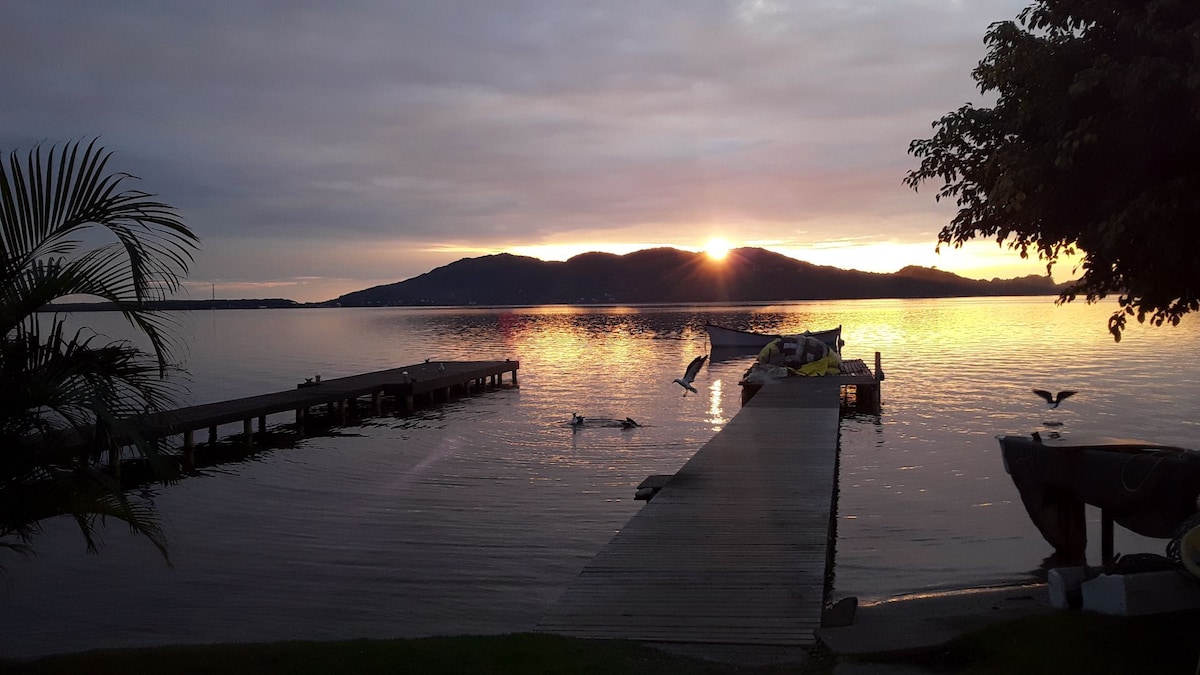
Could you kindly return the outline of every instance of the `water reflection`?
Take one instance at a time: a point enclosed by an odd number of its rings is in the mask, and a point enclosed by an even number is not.
[[[190,400],[199,403],[290,388],[317,371],[329,378],[434,359],[519,359],[520,387],[464,399],[417,418],[396,417],[358,428],[354,435],[307,439],[287,450],[162,490],[154,499],[170,525],[178,566],[167,569],[138,541],[110,531],[104,553],[88,557],[69,527],[49,524],[38,559],[6,559],[11,585],[0,620],[0,653],[14,655],[125,644],[252,639],[294,639],[504,632],[527,629],[587,561],[639,507],[632,488],[648,475],[673,473],[741,408],[738,380],[754,354],[709,359],[695,383],[701,393],[684,397],[673,382],[694,356],[707,352],[706,321],[773,334],[842,326],[846,357],[869,360],[879,350],[887,375],[879,414],[852,414],[842,421],[836,593],[869,598],[1028,579],[1049,551],[1026,515],[1000,460],[997,433],[1026,433],[1051,418],[1032,388],[1080,391],[1054,414],[1064,433],[1141,437],[1187,447],[1199,436],[1200,334],[1193,316],[1176,328],[1132,327],[1120,345],[1106,333],[1107,306],[1054,306],[1051,297],[689,306],[225,311],[189,318]],[[566,423],[573,412],[599,419],[637,419],[639,429],[599,426],[574,433]],[[1117,531],[1117,551],[1160,550],[1162,545]],[[88,315],[108,335],[124,334],[119,316]],[[88,618],[116,613],[131,620],[113,628]]]

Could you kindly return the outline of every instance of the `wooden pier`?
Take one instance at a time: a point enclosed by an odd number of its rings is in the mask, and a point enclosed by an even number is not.
[[[712,440],[703,446],[630,520],[590,562],[538,624],[539,631],[585,637],[661,642],[743,645],[812,646],[824,605],[836,483],[841,390],[855,375],[840,376],[788,378],[762,387]],[[878,379],[864,367],[858,385],[878,387]]]
[[[216,443],[218,425],[240,422],[247,446],[253,444],[253,421],[257,418],[259,432],[265,431],[267,415],[294,411],[298,428],[302,429],[310,409],[325,405],[331,413],[344,422],[347,408],[358,405],[360,399],[370,398],[373,414],[381,414],[383,397],[393,397],[399,406],[411,411],[418,397],[426,396],[432,400],[449,399],[456,387],[468,394],[489,385],[497,386],[503,383],[504,374],[509,374],[513,385],[517,383],[518,360],[468,362],[429,362],[352,376],[301,383],[294,389],[219,402],[197,405],[148,415],[138,421],[139,431],[148,438],[183,435],[184,466],[191,466],[194,460],[194,431],[208,428],[210,443]]]

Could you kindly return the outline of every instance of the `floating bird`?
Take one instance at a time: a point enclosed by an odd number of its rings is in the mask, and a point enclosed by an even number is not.
[[[1060,391],[1056,396],[1045,390],[1035,389],[1033,391],[1034,393],[1042,398],[1049,404],[1051,408],[1057,408],[1062,401],[1078,392],[1068,390]]]
[[[624,420],[619,423],[623,429],[628,429],[640,427],[641,425],[631,418],[627,416]]]
[[[684,397],[688,391],[695,393],[698,391],[691,384],[702,366],[707,359],[707,355],[701,355],[692,360],[687,368],[683,377],[674,379],[673,381],[685,388]]]
[[[578,428],[583,426],[585,421],[584,417],[580,416],[576,413],[573,413],[571,423],[570,423],[572,427]]]
[[[438,371],[441,372],[445,372],[446,369],[444,363],[439,363],[438,366]]]

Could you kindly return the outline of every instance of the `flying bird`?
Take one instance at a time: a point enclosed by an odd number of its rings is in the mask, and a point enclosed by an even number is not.
[[[1056,395],[1052,395],[1049,391],[1037,389],[1031,391],[1042,398],[1049,404],[1051,408],[1057,408],[1062,401],[1078,392],[1075,391],[1065,390],[1060,392]]]
[[[698,391],[691,384],[702,366],[707,359],[707,355],[701,355],[692,360],[687,368],[683,377],[674,379],[673,381],[685,388],[684,397],[688,391],[695,393]]]

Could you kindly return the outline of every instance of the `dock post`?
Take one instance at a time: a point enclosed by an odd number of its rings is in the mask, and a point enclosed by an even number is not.
[[[305,420],[305,416],[306,409],[302,407],[296,409],[295,412],[296,426],[302,431]]]
[[[881,365],[881,353],[877,351],[875,354],[875,379],[878,381],[883,381],[885,378]]]
[[[247,450],[253,447],[252,418],[246,418],[243,422],[244,445]]]
[[[194,469],[195,465],[194,438],[194,431],[188,428],[183,435],[183,454],[184,468],[189,471]]]
[[[511,382],[515,387],[518,383],[517,372],[516,368],[509,372],[511,373]]]
[[[266,433],[266,415],[260,415],[258,419],[258,427],[259,433]]]
[[[208,440],[209,445],[215,445],[217,442],[217,428],[216,424],[209,427]]]
[[[382,399],[383,391],[376,391],[372,393],[372,405],[375,416],[382,416]]]

